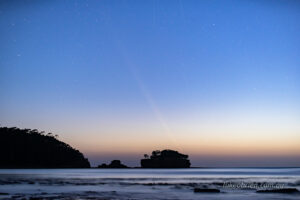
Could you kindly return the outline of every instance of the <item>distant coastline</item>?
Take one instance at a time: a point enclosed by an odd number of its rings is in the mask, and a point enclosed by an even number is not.
[[[7,128],[9,127],[0,127],[0,168],[14,169],[23,168],[31,169],[48,168],[92,168],[89,162],[80,151],[75,149],[69,145],[59,140],[58,141],[58,136],[51,133],[40,132],[35,129],[22,129],[15,127]],[[188,159],[188,155],[185,155],[173,150],[166,149],[161,151],[159,150],[153,151],[151,157],[144,153],[144,159],[141,159],[141,168],[189,168],[191,164]],[[122,164],[120,160],[112,160],[110,164],[103,163],[96,168],[131,168],[123,164]],[[134,167],[135,169],[140,167]]]
[[[218,167],[200,166],[196,167],[191,165],[188,155],[182,154],[176,151],[167,149],[163,150],[154,150],[151,155],[144,154],[144,158],[140,160],[140,166],[132,167],[127,166],[119,160],[112,160],[110,164],[104,163],[92,168],[89,162],[80,151],[63,142],[58,140],[58,136],[51,133],[46,134],[35,129],[21,129],[14,127],[9,128],[7,127],[0,127],[0,168],[3,169],[49,169],[74,168],[111,169],[109,168],[130,169],[159,168],[163,169],[182,168],[202,169],[227,168],[243,169],[244,168],[269,169],[284,168],[299,168],[299,166],[266,167]]]

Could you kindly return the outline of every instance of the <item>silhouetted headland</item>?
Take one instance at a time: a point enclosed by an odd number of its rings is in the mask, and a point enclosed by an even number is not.
[[[120,160],[115,160],[111,161],[111,163],[107,165],[107,164],[104,163],[98,166],[98,168],[128,168],[126,165],[122,164]]]
[[[0,168],[90,168],[89,160],[85,158],[81,152],[73,148],[67,144],[58,140],[56,134],[55,136],[49,133],[45,136],[44,132],[38,132],[35,128],[34,130],[28,129],[20,129],[15,127],[11,128],[4,127],[0,127]]]
[[[144,155],[145,159],[141,159],[141,167],[144,168],[189,168],[191,164],[189,160],[188,159],[188,155],[185,155],[173,150],[162,150],[164,151],[155,150],[157,151],[153,151],[151,156],[150,157],[146,154]]]

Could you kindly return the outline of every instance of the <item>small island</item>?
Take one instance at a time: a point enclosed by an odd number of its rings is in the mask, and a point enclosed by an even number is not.
[[[128,168],[126,165],[122,164],[120,160],[115,160],[111,161],[111,163],[107,165],[107,164],[104,163],[98,166],[98,168]]]
[[[141,167],[144,168],[189,168],[191,164],[189,160],[188,159],[188,155],[185,155],[173,150],[165,150],[161,151],[157,150],[155,151],[153,151],[151,156],[150,157],[146,154],[144,154],[145,159],[141,159]]]
[[[58,136],[51,133],[46,134],[35,129],[34,130],[28,129],[21,129],[14,127],[10,128],[6,127],[0,127],[0,168],[90,168],[90,164],[87,158],[85,158],[81,152],[73,148],[69,145],[57,139]]]

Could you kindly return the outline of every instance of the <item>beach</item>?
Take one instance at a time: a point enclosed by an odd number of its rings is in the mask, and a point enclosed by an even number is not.
[[[129,169],[0,169],[0,199],[118,199],[122,200],[129,199],[186,199],[190,200],[197,199],[290,199],[300,199],[300,192],[279,192],[283,189],[292,188],[300,191],[300,168],[201,168],[179,169],[144,169],[133,168]],[[270,192],[258,192],[266,190]]]

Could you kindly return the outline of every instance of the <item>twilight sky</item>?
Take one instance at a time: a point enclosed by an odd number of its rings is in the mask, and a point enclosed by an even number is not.
[[[72,1],[2,0],[0,6],[0,125],[37,129],[58,134],[61,140],[70,144],[84,153],[94,165],[120,158],[126,165],[137,166],[144,153],[151,153],[152,150],[170,148],[190,155],[193,166],[300,166],[300,1],[295,1],[119,1]]]

